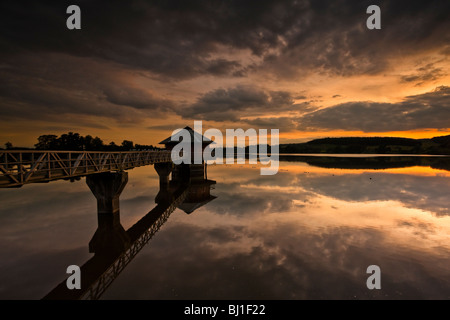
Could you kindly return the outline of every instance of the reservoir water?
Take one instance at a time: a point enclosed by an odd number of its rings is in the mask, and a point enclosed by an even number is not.
[[[207,167],[208,179],[213,180],[208,201],[179,206],[142,249],[117,276],[100,299],[446,299],[450,299],[450,159],[444,158],[427,161],[400,157],[364,159],[283,156],[278,173],[272,176],[261,176],[259,165],[211,165]],[[0,299],[41,299],[68,276],[65,269],[70,265],[81,266],[93,256],[87,247],[97,228],[97,202],[83,178],[76,182],[58,181],[42,184],[30,184],[18,189],[0,189]],[[152,165],[130,170],[127,184],[120,197],[120,223],[126,231],[153,208],[160,187],[158,175]],[[365,282],[370,275],[366,271],[369,265],[378,265],[381,271],[381,289],[368,290]]]

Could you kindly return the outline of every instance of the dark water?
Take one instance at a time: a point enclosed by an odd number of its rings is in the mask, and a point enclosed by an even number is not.
[[[273,176],[261,176],[257,165],[226,165],[208,166],[208,178],[217,181],[210,193],[217,197],[189,214],[177,208],[161,228],[120,274],[100,298],[107,299],[450,299],[450,171],[446,170],[446,160],[433,167],[425,163],[385,163],[320,160],[307,164],[306,159],[290,158],[280,163],[279,172]],[[41,299],[67,277],[66,267],[73,264],[81,266],[94,255],[88,251],[88,244],[97,228],[97,204],[84,179],[76,182],[57,181],[46,184],[30,184],[18,189],[0,189],[0,299]],[[120,198],[120,219],[125,231],[155,206],[155,198],[159,190],[159,179],[152,165],[129,171],[129,181]],[[378,265],[381,270],[381,290],[369,290],[366,285],[368,265]]]

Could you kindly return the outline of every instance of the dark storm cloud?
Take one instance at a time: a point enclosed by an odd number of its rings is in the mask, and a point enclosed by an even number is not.
[[[309,1],[305,0],[287,1],[266,0],[257,2],[235,0],[229,1],[194,0],[190,1],[157,1],[147,2],[138,0],[125,3],[118,1],[78,1],[82,14],[82,31],[68,31],[65,25],[67,2],[33,1],[3,2],[0,9],[5,14],[0,23],[3,34],[0,44],[3,54],[14,54],[21,51],[41,51],[64,52],[80,56],[88,56],[100,58],[137,68],[149,70],[157,74],[178,79],[194,77],[202,74],[243,76],[247,69],[238,60],[213,57],[221,48],[248,49],[255,56],[263,58],[262,68],[267,67],[274,73],[287,76],[296,74],[300,70],[316,69],[344,75],[378,72],[386,68],[386,58],[396,55],[439,48],[448,43],[448,35],[442,32],[449,29],[448,13],[450,4],[444,1],[356,1],[345,0],[331,1],[319,0]],[[367,18],[366,9],[370,4],[378,4],[382,11],[382,30],[368,31],[365,24]]]
[[[282,36],[285,42],[285,46],[281,46],[279,53],[265,56],[266,68],[270,68],[270,72],[276,73],[285,77],[292,77],[300,75],[299,71],[313,70],[317,72],[347,76],[358,74],[375,74],[381,72],[389,67],[389,59],[420,52],[426,48],[442,48],[449,40],[448,35],[443,35],[442,30],[448,29],[449,25],[446,12],[450,9],[449,4],[438,1],[425,3],[418,1],[352,1],[320,1],[310,1],[303,13],[298,15],[299,19]],[[371,4],[379,5],[382,13],[382,30],[370,31],[366,28],[365,23],[367,18],[366,9]]]
[[[274,110],[284,110],[290,108],[293,103],[293,99],[290,93],[285,91],[268,91],[255,86],[249,86],[239,85],[233,88],[224,89],[220,88],[206,93],[198,98],[196,102],[181,111],[182,115],[186,117],[194,117],[197,119],[204,119],[220,121],[232,121],[239,120],[241,115],[258,114]]]
[[[297,125],[296,121],[293,118],[289,117],[271,117],[267,118],[258,118],[250,120],[246,120],[245,122],[252,126],[254,128],[276,129],[280,129],[287,130],[287,131],[295,129]]]
[[[172,131],[177,130],[174,128],[183,128],[186,126],[186,122],[179,122],[177,123],[173,122],[169,123],[171,124],[164,125],[160,125],[150,126],[146,128],[148,129],[163,130],[168,131]]]
[[[249,115],[257,118],[247,123],[293,128],[296,124],[286,118],[263,119],[264,113],[283,111],[304,112],[307,104],[294,104],[292,100],[306,98],[289,92],[263,89],[260,85],[236,85],[207,92],[185,107],[179,106],[169,99],[159,97],[151,88],[139,88],[123,80],[117,69],[150,75],[154,80],[173,81],[191,79],[204,75],[216,77],[244,77],[259,71],[267,72],[271,76],[298,77],[311,72],[343,75],[372,74],[386,69],[389,58],[438,49],[444,54],[448,49],[449,35],[442,31],[450,29],[448,17],[450,3],[442,1],[355,1],[296,0],[289,1],[263,0],[258,2],[237,0],[219,1],[196,0],[132,1],[77,1],[81,9],[82,30],[70,30],[66,29],[66,8],[73,2],[63,1],[19,1],[1,1],[0,10],[3,14],[0,24],[0,58],[2,62],[0,70],[0,115],[4,118],[58,119],[59,115],[76,114],[108,117],[130,123],[149,113],[175,111],[183,117],[221,121],[235,121]],[[317,112],[301,119],[301,126],[318,126],[326,128],[348,128],[361,127],[365,130],[399,130],[418,126],[448,127],[442,124],[448,116],[448,107],[435,105],[426,110],[426,104],[409,99],[403,104],[380,104],[369,102],[354,102]],[[437,79],[445,73],[438,67],[432,64],[420,67],[413,73],[400,76],[402,81],[420,83]],[[366,9],[369,4],[379,4],[382,11],[382,30],[370,31],[365,27]],[[366,116],[372,114],[374,119],[380,120],[380,114],[387,115],[390,108],[393,112],[389,118],[376,122]],[[412,110],[405,119],[401,115],[409,100]],[[422,112],[429,113],[419,119]]]
[[[433,63],[429,63],[424,66],[417,68],[415,72],[410,74],[401,76],[401,81],[404,82],[416,82],[417,87],[425,82],[437,80],[442,77],[446,75],[446,74],[442,68],[436,67]]]
[[[70,114],[79,114],[101,116],[118,119],[125,121],[139,119],[137,111],[145,112],[166,111],[173,108],[173,103],[166,99],[158,98],[149,92],[131,85],[121,79],[120,71],[112,69],[92,60],[59,54],[37,54],[32,57],[22,55],[15,57],[9,57],[4,62],[4,67],[0,69],[0,94],[3,98],[0,102],[0,114],[4,117],[47,120]]]
[[[413,230],[414,234],[423,237],[424,239],[429,237],[427,236],[431,235],[436,234],[436,229],[435,225],[432,224],[419,221],[416,219],[411,219],[411,221],[409,220],[399,220],[398,222],[398,226],[400,227],[407,228]]]
[[[307,129],[311,130],[318,129],[359,130],[366,132],[378,132],[402,130],[410,130],[422,128],[433,128],[440,129],[449,127],[450,111],[450,87],[444,86],[440,86],[433,91],[422,94],[406,97],[403,102],[395,103],[381,103],[368,101],[358,102],[349,102],[337,105],[308,114],[299,119],[299,129]]]
[[[125,87],[117,85],[116,87],[110,86],[104,88],[103,92],[107,101],[117,105],[129,106],[133,108],[140,109],[148,109],[152,110],[159,109],[165,109],[165,110],[173,108],[173,103],[170,101],[156,98],[144,90],[132,87]]]
[[[5,32],[1,43],[5,54],[14,54],[31,50],[53,52],[62,52],[80,56],[96,57],[115,62],[134,68],[149,70],[157,74],[175,78],[193,77],[200,74],[223,75],[237,73],[240,69],[240,65],[237,61],[211,57],[217,42],[215,38],[217,20],[222,19],[219,8],[214,4],[201,1],[180,2],[158,1],[151,3],[144,1],[134,1],[127,3],[116,1],[80,1],[76,4],[81,8],[82,18],[82,30],[70,31],[66,28],[66,8],[71,3],[63,1],[56,3],[48,1],[35,2],[27,1],[20,1],[1,5],[2,12],[9,12],[0,24]],[[221,27],[224,31],[229,29],[228,23],[222,21]]]

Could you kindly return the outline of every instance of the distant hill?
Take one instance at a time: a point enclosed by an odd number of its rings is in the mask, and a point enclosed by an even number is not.
[[[279,153],[315,153],[356,154],[411,154],[450,155],[450,135],[426,139],[418,139],[387,137],[355,137],[333,138],[325,138],[313,140],[305,143],[284,144],[280,144],[279,149]]]

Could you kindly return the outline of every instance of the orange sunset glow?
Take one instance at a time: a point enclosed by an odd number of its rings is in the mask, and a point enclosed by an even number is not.
[[[403,137],[420,139],[448,135],[450,131],[450,69],[448,37],[443,30],[449,30],[449,22],[439,5],[403,6],[388,2],[380,2],[382,14],[381,29],[371,30],[366,27],[366,2],[339,1],[331,4],[308,1],[266,1],[255,8],[250,3],[243,5],[232,3],[215,6],[209,3],[181,7],[137,1],[132,6],[110,4],[104,9],[93,3],[83,3],[81,30],[69,30],[64,23],[64,3],[59,6],[43,4],[38,14],[29,16],[21,22],[7,16],[0,22],[3,32],[1,36],[0,93],[0,144],[10,142],[16,147],[33,147],[40,135],[72,132],[100,137],[106,142],[128,140],[141,144],[157,144],[175,129],[193,125],[194,120],[203,120],[203,129],[250,128],[280,129],[280,143],[303,142],[322,137]],[[23,12],[19,4],[9,4],[10,17]],[[108,14],[96,15],[98,10],[107,10]]]

